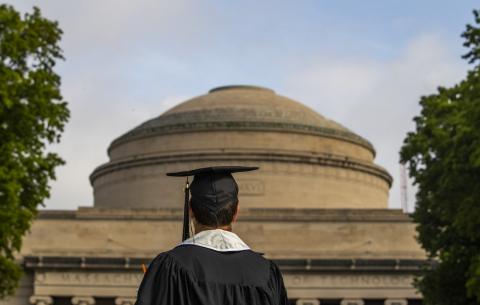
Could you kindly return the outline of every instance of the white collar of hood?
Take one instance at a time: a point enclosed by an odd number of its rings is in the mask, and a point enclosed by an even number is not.
[[[250,249],[235,233],[228,231],[220,229],[215,229],[209,230],[202,231],[198,233],[192,237],[182,242],[180,245],[194,245],[203,247],[217,251],[222,252],[241,251]]]

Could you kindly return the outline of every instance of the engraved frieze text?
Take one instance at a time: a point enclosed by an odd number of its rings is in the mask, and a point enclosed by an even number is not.
[[[240,196],[245,195],[256,195],[260,196],[265,194],[265,183],[261,180],[239,180],[237,181],[239,188],[240,192]]]
[[[35,284],[38,285],[90,285],[115,286],[138,286],[143,276],[141,272],[135,273],[126,273],[114,272],[110,273],[90,272],[42,272],[35,275]]]
[[[311,276],[301,275],[285,275],[285,284],[290,287],[306,287],[304,286],[313,287],[311,286],[320,287],[347,287],[351,288],[358,287],[362,287],[367,288],[372,287],[412,287],[412,275],[366,275],[315,275]]]

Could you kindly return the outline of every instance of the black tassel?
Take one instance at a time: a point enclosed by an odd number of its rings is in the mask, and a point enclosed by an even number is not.
[[[189,230],[189,187],[188,176],[187,179],[185,189],[185,196],[184,213],[183,224],[182,241],[184,241],[190,237]]]

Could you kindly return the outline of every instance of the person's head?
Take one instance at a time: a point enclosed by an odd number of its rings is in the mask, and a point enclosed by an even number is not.
[[[190,202],[190,209],[196,222],[204,226],[216,228],[229,226],[235,221],[238,210],[238,186],[232,175],[228,172],[214,172],[207,174],[195,176],[190,186],[191,197]]]
[[[204,205],[199,202],[193,201],[195,200],[190,200],[190,213],[195,222],[196,222],[202,226],[213,228],[228,227],[236,221],[238,214],[239,206],[238,201],[229,201],[218,206],[215,211],[210,210]]]
[[[231,166],[215,166],[195,169],[193,170],[167,173],[168,176],[177,177],[187,177],[185,192],[184,212],[182,240],[189,238],[189,215],[194,218],[195,230],[200,229],[220,228],[225,229],[231,228],[231,224],[236,221],[238,213],[238,186],[231,174],[233,173],[257,170],[259,167]],[[195,176],[192,182],[189,186],[188,179],[189,176]],[[192,198],[189,200],[190,194]]]

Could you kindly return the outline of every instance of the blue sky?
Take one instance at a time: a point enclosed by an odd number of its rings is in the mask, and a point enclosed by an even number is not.
[[[406,132],[413,129],[412,117],[419,112],[418,101],[421,95],[433,93],[438,85],[452,85],[464,77],[468,67],[460,57],[465,52],[460,35],[466,24],[473,21],[471,10],[480,6],[474,1],[259,1],[129,1],[125,0],[41,1],[25,1],[10,2],[20,11],[30,11],[33,5],[38,6],[44,15],[59,22],[64,32],[62,46],[66,60],[58,65],[57,71],[62,77],[63,95],[70,105],[72,116],[60,144],[54,147],[68,163],[57,171],[58,180],[52,184],[52,197],[45,202],[48,209],[70,209],[92,205],[93,198],[88,176],[96,166],[107,161],[106,150],[111,140],[149,118],[156,116],[185,99],[205,93],[213,87],[230,84],[250,84],[270,87],[278,93],[302,102],[327,117],[339,122],[370,140],[377,149],[376,163],[386,167],[395,179],[390,195],[390,207],[400,207],[398,152]],[[409,188],[409,203],[412,207],[414,188]]]

